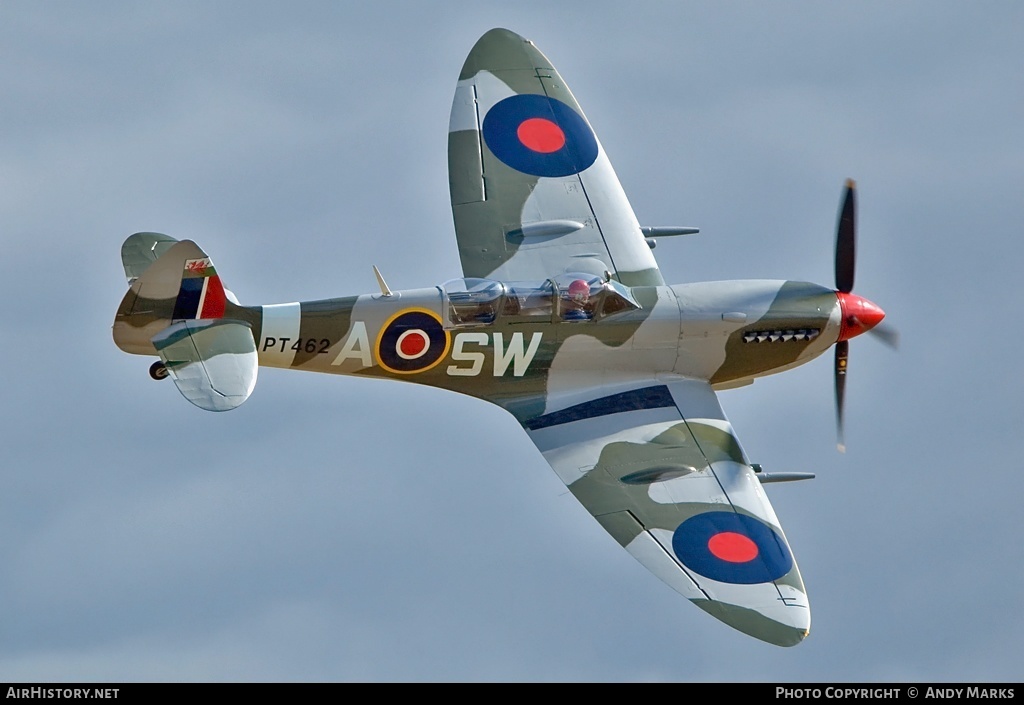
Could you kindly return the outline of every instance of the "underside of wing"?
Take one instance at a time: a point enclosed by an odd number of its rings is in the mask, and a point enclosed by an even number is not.
[[[452,109],[449,130],[449,176],[453,214],[464,276],[505,280],[541,280],[564,272],[609,273],[627,286],[664,284],[659,270],[621,186],[601,146],[577,102],[551,63],[531,42],[508,30],[496,29],[485,34],[473,48],[462,69]]]
[[[789,646],[799,643],[810,631],[810,611],[804,585],[783,530],[711,387],[705,381],[683,380],[668,382],[654,380],[599,392],[525,421],[524,427],[545,458],[576,497],[621,545],[658,577],[707,612],[740,631],[773,644]]]

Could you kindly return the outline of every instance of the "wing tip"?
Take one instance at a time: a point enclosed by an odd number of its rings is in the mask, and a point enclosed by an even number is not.
[[[707,613],[744,634],[774,645],[784,647],[792,647],[802,642],[810,634],[810,613],[806,607],[787,607],[786,610],[800,610],[800,613],[788,613],[786,617],[796,617],[790,622],[782,622],[767,616],[756,610],[714,600],[704,599],[690,600]]]
[[[493,71],[542,68],[553,69],[550,63],[531,41],[511,30],[503,28],[494,28],[481,35],[469,53],[460,74],[461,81],[472,77],[482,70]]]

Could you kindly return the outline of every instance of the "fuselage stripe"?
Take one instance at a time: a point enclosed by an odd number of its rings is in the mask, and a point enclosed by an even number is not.
[[[283,304],[266,305],[262,306],[262,327],[261,338],[257,348],[261,365],[289,368],[295,358],[301,325],[301,303],[295,302]]]

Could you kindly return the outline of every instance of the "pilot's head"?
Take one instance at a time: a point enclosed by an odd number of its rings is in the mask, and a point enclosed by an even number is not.
[[[580,279],[576,279],[569,284],[568,293],[570,300],[580,303],[586,303],[589,298],[590,288],[586,281]]]

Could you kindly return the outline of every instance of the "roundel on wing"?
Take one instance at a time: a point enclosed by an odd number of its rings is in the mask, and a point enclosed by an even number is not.
[[[673,551],[686,567],[705,577],[722,582],[737,584],[754,584],[774,581],[790,572],[793,565],[792,556],[784,539],[773,529],[756,518],[732,512],[715,511],[696,515],[686,520],[675,529],[672,542]]]
[[[561,177],[581,172],[593,164],[598,155],[598,144],[593,132],[582,116],[565,103],[543,95],[533,94],[517,94],[494,104],[484,117],[482,130],[484,139],[491,152],[506,165],[521,172],[541,177]]]
[[[388,371],[400,374],[409,374],[425,371],[437,365],[447,354],[450,342],[448,332],[444,330],[441,320],[437,315],[429,311],[418,309],[410,309],[399,313],[392,317],[383,328],[377,340],[377,357],[381,366]]]

